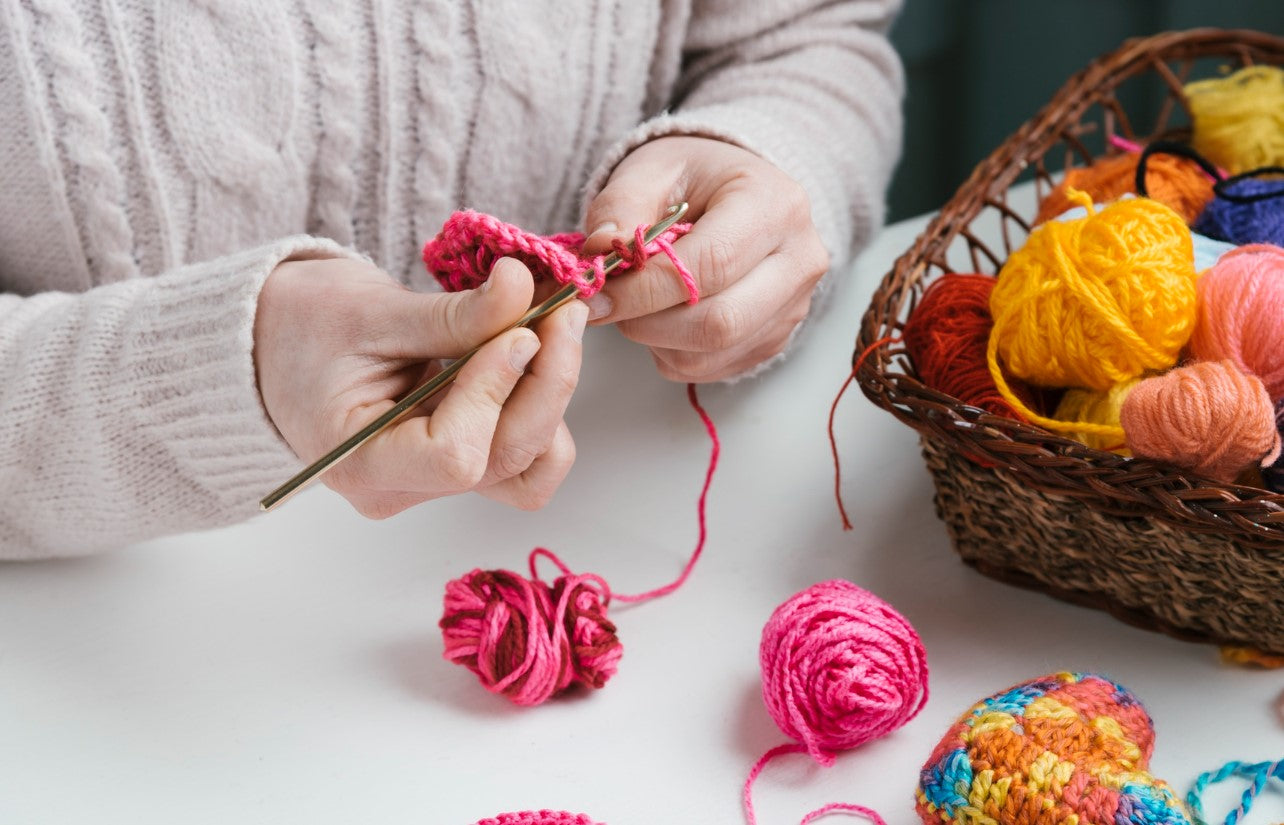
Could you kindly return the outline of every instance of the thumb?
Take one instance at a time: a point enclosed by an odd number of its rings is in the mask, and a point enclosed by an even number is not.
[[[673,175],[672,168],[647,161],[634,162],[634,156],[625,159],[612,175],[607,184],[589,204],[585,222],[588,232],[583,249],[585,256],[604,254],[610,251],[613,240],[632,240],[636,227],[655,223],[670,205],[665,196],[673,187],[669,180]]]
[[[513,258],[500,258],[492,268],[489,278],[479,288],[453,293],[401,293],[402,298],[389,304],[385,317],[384,336],[394,351],[385,354],[394,357],[421,360],[456,357],[494,337],[515,322],[530,308],[534,286],[532,274],[525,265]]]

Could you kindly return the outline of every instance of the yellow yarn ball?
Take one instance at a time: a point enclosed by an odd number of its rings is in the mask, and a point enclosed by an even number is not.
[[[1140,379],[1134,378],[1103,391],[1080,389],[1070,389],[1065,392],[1053,416],[1056,419],[1077,425],[1086,424],[1104,425],[1108,427],[1120,427],[1120,412],[1125,398]],[[1067,434],[1093,448],[1104,450],[1120,448],[1124,443],[1121,439],[1105,434],[1075,428]]]
[[[1193,125],[1192,143],[1195,149],[1213,162],[1233,173],[1237,173],[1265,166],[1284,165],[1284,70],[1275,66],[1257,65],[1244,68],[1226,77],[1198,81],[1185,85],[1184,92],[1189,103]]]
[[[1193,329],[1197,312],[1192,237],[1183,220],[1172,209],[1151,199],[1138,198],[1119,201],[1094,214],[1087,195],[1074,194],[1090,211],[1084,219],[1044,224],[1004,263],[992,294],[991,372],[999,370],[994,356],[1001,358],[1009,373],[1043,387],[1079,387],[1103,391],[1149,371],[1161,371],[1173,366]]]

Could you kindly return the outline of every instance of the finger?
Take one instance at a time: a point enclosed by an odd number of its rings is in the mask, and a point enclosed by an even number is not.
[[[386,519],[430,499],[430,497],[420,493],[374,492],[369,491],[361,491],[344,495],[356,511],[367,518],[378,520]]]
[[[769,215],[761,210],[760,198],[748,196],[733,182],[718,192],[688,234],[678,239],[673,245],[676,255],[693,274],[703,300],[715,295],[740,279],[781,245],[788,228],[772,222]],[[641,270],[608,280],[598,297],[606,313],[594,317],[594,323],[617,322],[652,314],[688,301],[690,296],[676,268],[665,254],[651,255]]]
[[[667,156],[657,153],[632,155],[618,167],[607,184],[590,203],[585,220],[588,233],[582,250],[589,256],[609,253],[613,240],[630,241],[636,226],[655,223],[671,203],[684,200],[679,183],[682,168],[664,160]]]
[[[533,331],[521,328],[504,333],[481,348],[464,366],[431,417],[408,417],[368,443],[332,473],[339,492],[364,490],[412,493],[435,497],[469,491],[483,478],[489,462],[490,449],[502,408],[541,343]],[[363,422],[345,422],[345,427],[359,426],[392,406],[391,400],[362,413]]]
[[[566,425],[563,421],[557,428],[548,449],[522,473],[504,480],[492,486],[480,488],[478,492],[488,498],[525,510],[539,509],[548,503],[571,469],[576,456],[575,444]]]
[[[369,335],[378,356],[394,358],[419,359],[431,357],[456,357],[494,336],[517,320],[530,307],[534,286],[530,271],[523,263],[511,258],[502,258],[495,263],[487,281],[479,288],[456,293],[437,293],[395,292],[377,309]]]
[[[543,345],[505,404],[495,433],[486,474],[479,484],[484,487],[523,473],[548,449],[578,382],[582,352],[581,340],[587,316],[587,308],[581,301],[572,301],[542,321],[537,330]]]
[[[753,341],[736,350],[716,353],[702,353],[654,348],[650,351],[658,372],[665,379],[678,383],[703,383],[727,380],[741,376],[784,351],[794,330],[780,324],[780,329],[761,341]]]
[[[775,323],[779,314],[791,312],[799,298],[813,289],[819,274],[799,272],[793,258],[772,253],[742,279],[725,290],[694,305],[679,305],[654,314],[623,321],[618,324],[621,333],[634,342],[651,347],[697,352],[721,352],[734,349],[750,339],[762,336],[764,329]]]
[[[685,382],[703,382],[723,380],[737,376],[778,354],[788,346],[793,334],[808,313],[811,305],[812,282],[799,285],[793,294],[779,303],[773,302],[770,313],[754,323],[750,334],[723,348],[703,349],[652,346],[651,351],[661,375],[670,380]],[[726,295],[727,300],[737,299],[741,296]],[[738,285],[728,292],[738,292],[742,285]],[[720,313],[717,317],[728,317]]]

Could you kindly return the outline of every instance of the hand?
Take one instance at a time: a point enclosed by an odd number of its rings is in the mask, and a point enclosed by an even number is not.
[[[437,359],[457,357],[518,319],[530,307],[533,285],[529,269],[513,259],[500,259],[482,289],[452,294],[423,294],[407,290],[373,265],[348,259],[292,260],[278,265],[261,289],[254,331],[254,357],[261,394],[269,416],[290,447],[305,461],[313,461],[395,404],[405,394],[441,368]],[[322,477],[368,517],[384,518],[428,499],[470,491],[528,510],[545,505],[570,469],[576,450],[562,417],[577,382],[587,308],[575,300],[543,320],[536,329],[512,329],[484,346],[462,369],[452,385],[407,418],[370,441]]]
[[[721,141],[694,137],[664,137],[642,145],[623,160],[588,209],[587,224],[591,232],[584,249],[589,255],[607,252],[614,238],[629,240],[636,225],[655,223],[670,204],[687,200],[694,228],[674,244],[675,251],[695,276],[702,296],[696,305],[687,305],[688,294],[670,261],[663,255],[653,255],[642,270],[614,277],[589,302],[593,324],[615,322],[626,337],[648,346],[663,377],[682,382],[712,381],[735,376],[782,351],[793,331],[809,311],[812,291],[828,267],[829,258],[812,223],[808,199],[801,186],[774,165],[745,150]]]

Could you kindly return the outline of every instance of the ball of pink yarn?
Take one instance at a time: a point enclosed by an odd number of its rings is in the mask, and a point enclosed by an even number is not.
[[[1231,483],[1245,469],[1255,464],[1270,465],[1280,453],[1280,443],[1272,403],[1261,380],[1240,370],[1232,361],[1196,362],[1139,382],[1124,401],[1120,418],[1128,447],[1137,456],[1163,461],[1224,483]]]
[[[772,718],[785,734],[801,742],[812,757],[822,764],[831,764],[837,751],[853,748],[900,728],[920,711],[928,699],[926,654],[918,634],[904,617],[880,598],[845,580],[831,580],[811,586],[777,608],[764,628],[760,647],[763,699]]]
[[[598,689],[615,673],[623,650],[605,610],[610,595],[601,579],[591,575],[564,575],[549,583],[505,570],[476,570],[447,584],[441,628],[444,642],[444,657],[473,671],[485,688],[523,706],[537,705],[576,683]]]
[[[602,825],[585,815],[558,811],[541,810],[521,812],[504,813],[497,816],[479,821],[476,825]]]
[[[1231,360],[1242,370],[1261,378],[1271,398],[1277,400],[1284,398],[1284,249],[1266,244],[1251,244],[1227,253],[1197,281],[1198,318],[1190,343],[1191,352],[1200,361]]]

